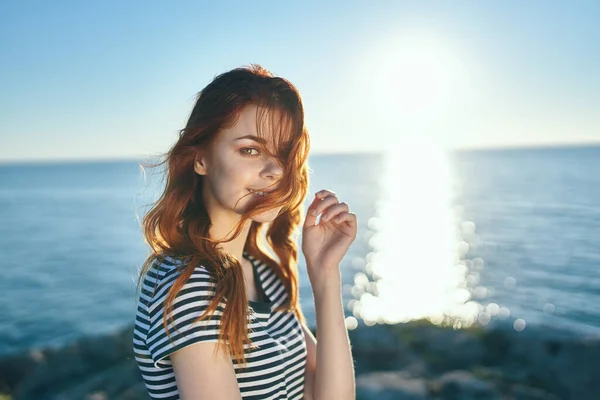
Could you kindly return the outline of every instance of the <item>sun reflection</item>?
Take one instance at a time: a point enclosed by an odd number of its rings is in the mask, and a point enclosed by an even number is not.
[[[483,260],[471,260],[469,266],[465,257],[470,245],[463,239],[474,235],[475,227],[472,222],[457,223],[451,202],[453,195],[453,183],[448,160],[445,153],[431,144],[413,139],[405,139],[393,152],[386,155],[385,170],[381,179],[382,195],[377,208],[377,216],[369,221],[369,228],[374,232],[368,241],[372,251],[367,255],[363,271],[356,274],[351,292],[354,298],[348,305],[354,317],[363,320],[365,324],[406,322],[415,319],[427,318],[437,325],[451,320],[456,327],[467,326],[477,321],[481,305],[472,299],[474,294],[485,297],[486,288],[477,286],[479,282],[478,270],[483,266]],[[489,315],[498,313],[497,306],[489,306]]]

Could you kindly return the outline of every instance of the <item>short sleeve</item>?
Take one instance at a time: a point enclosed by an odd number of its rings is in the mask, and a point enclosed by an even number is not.
[[[148,309],[150,320],[150,325],[146,339],[146,343],[156,368],[168,368],[172,365],[168,356],[182,348],[201,342],[218,342],[222,314],[225,305],[222,301],[211,316],[199,321],[199,317],[204,314],[215,295],[214,285],[210,280],[210,276],[206,270],[199,266],[194,272],[188,281],[182,288],[175,299],[172,310],[168,316],[168,337],[163,322],[164,300],[171,285],[176,277],[158,293],[156,298],[152,302]],[[172,315],[174,323],[170,321]]]

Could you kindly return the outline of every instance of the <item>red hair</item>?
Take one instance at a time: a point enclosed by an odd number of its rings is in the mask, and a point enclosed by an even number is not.
[[[231,240],[239,235],[246,221],[253,216],[275,207],[284,207],[264,233],[262,229],[264,224],[252,221],[244,251],[269,265],[282,282],[288,295],[287,300],[275,311],[292,311],[303,323],[304,319],[299,306],[297,261],[298,247],[292,235],[301,222],[302,204],[308,190],[308,165],[309,137],[304,122],[304,112],[301,98],[296,88],[288,81],[273,74],[259,65],[251,65],[218,75],[200,92],[186,125],[179,133],[179,138],[159,163],[150,165],[154,167],[166,164],[164,191],[142,219],[143,234],[152,251],[143,264],[138,282],[138,292],[145,275],[154,262],[167,256],[187,258],[178,277],[169,290],[164,303],[163,326],[169,334],[167,316],[171,311],[177,295],[197,266],[202,265],[209,271],[216,284],[216,293],[207,310],[199,319],[210,318],[220,302],[226,299],[219,337],[222,350],[228,342],[231,357],[245,364],[244,345],[251,344],[247,330],[248,306],[243,274],[239,260],[218,250],[217,244]],[[235,124],[241,110],[251,104],[258,106],[257,130],[266,125],[273,131],[274,143],[272,149],[263,149],[282,163],[283,173],[280,183],[271,196],[242,215],[231,236],[220,242],[208,237],[211,221],[202,199],[203,177],[195,173],[193,166],[198,150],[208,148],[220,131]],[[267,254],[267,245],[279,260],[274,259]],[[267,239],[264,245],[261,234]]]

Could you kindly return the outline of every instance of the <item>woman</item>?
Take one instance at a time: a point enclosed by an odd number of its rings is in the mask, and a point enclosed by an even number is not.
[[[187,123],[162,163],[167,165],[164,192],[143,219],[144,234],[153,251],[142,267],[138,284],[139,296],[133,344],[136,359],[151,398],[186,399],[351,399],[355,397],[353,363],[343,313],[339,264],[357,235],[357,217],[331,191],[318,191],[307,211],[302,230],[302,249],[314,295],[318,333],[316,339],[307,327],[298,300],[297,247],[293,234],[301,221],[301,209],[308,187],[307,159],[309,144],[301,98],[293,84],[256,65],[220,74],[200,93]]]

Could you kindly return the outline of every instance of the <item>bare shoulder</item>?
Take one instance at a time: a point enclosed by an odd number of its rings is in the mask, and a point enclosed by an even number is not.
[[[171,354],[170,356],[179,392],[181,398],[186,400],[193,399],[240,400],[241,396],[236,378],[232,360],[229,354],[220,349],[216,352],[217,342],[200,342],[185,347]]]

